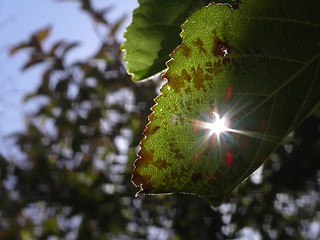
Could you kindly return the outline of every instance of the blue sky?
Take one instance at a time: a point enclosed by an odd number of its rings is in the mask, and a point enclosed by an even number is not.
[[[63,1],[55,0],[0,0],[0,96],[0,151],[10,155],[5,136],[16,131],[24,130],[23,118],[24,114],[28,111],[27,106],[22,103],[22,99],[25,94],[36,88],[39,83],[39,76],[41,72],[41,66],[34,67],[24,72],[21,72],[21,67],[26,60],[28,56],[26,52],[19,52],[15,55],[10,57],[8,51],[12,46],[28,38],[33,32],[49,25],[53,27],[50,35],[46,43],[49,46],[58,39],[63,39],[80,41],[81,45],[73,51],[72,58],[85,58],[95,51],[99,40],[93,28],[92,22],[87,14],[81,10],[78,1],[74,0]],[[130,23],[133,9],[138,6],[137,0],[94,0],[93,3],[98,7],[114,6],[113,10],[109,16],[111,20],[115,20],[125,14],[129,17],[125,25]],[[118,39],[123,40],[120,35]]]

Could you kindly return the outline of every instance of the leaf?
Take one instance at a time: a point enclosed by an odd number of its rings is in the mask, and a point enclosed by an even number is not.
[[[65,56],[68,52],[76,47],[77,47],[81,44],[78,42],[74,42],[66,44],[62,52],[61,56],[64,57],[65,57]]]
[[[112,26],[109,31],[108,36],[109,37],[111,38],[117,35],[115,34],[120,31],[118,30],[120,29],[127,18],[127,15],[124,15],[118,19],[117,20]]]
[[[165,62],[169,60],[169,55],[177,45],[181,44],[181,40],[179,36],[180,30],[181,32],[180,26],[192,12],[207,1],[181,0],[139,0],[140,7],[133,11],[132,24],[128,27],[124,36],[127,40],[123,43],[122,48],[125,52],[125,56],[124,58],[127,63],[128,74],[132,74],[132,80],[141,80],[149,77],[165,69]]]
[[[63,40],[60,41],[57,41],[51,48],[49,52],[49,56],[53,56],[51,57],[57,56],[64,57],[66,53],[73,49],[74,48],[78,46],[81,43],[77,42],[68,43]]]
[[[42,29],[41,29],[33,34],[28,42],[23,42],[17,45],[10,48],[9,53],[10,55],[14,55],[14,54],[22,49],[29,48],[35,48],[39,50],[41,50],[41,44],[43,40],[47,37],[51,30],[51,28],[50,26]]]
[[[298,0],[293,0],[286,6],[283,1],[273,0],[243,0],[237,9],[232,10],[229,6],[213,4],[194,13],[182,27],[182,44],[171,54],[172,59],[167,63],[169,69],[164,76],[167,80],[161,90],[161,95],[156,98],[148,124],[144,132],[145,136],[141,143],[140,157],[136,160],[132,179],[135,185],[141,187],[140,193],[152,194],[177,192],[196,194],[206,199],[213,205],[219,205],[232,191],[240,183],[259,167],[278,146],[283,138],[300,124],[319,102],[320,82],[320,49],[319,45],[320,27],[320,2],[316,0],[305,2]],[[217,118],[214,112],[227,119],[228,127],[219,135],[208,128]]]
[[[47,26],[49,27],[46,27],[36,32],[34,35],[37,39],[40,43],[41,42],[46,39],[51,30],[51,26]]]
[[[12,55],[13,55],[17,52],[22,49],[28,48],[31,46],[27,43],[21,43],[17,45],[12,47],[11,49],[10,47],[9,54]]]
[[[64,40],[60,40],[58,41],[52,45],[52,46],[49,52],[49,56],[53,56],[52,57],[56,56],[56,54],[57,50],[66,45],[66,42]]]
[[[37,55],[33,54],[35,55],[30,55],[29,60],[23,65],[22,70],[25,70],[37,64],[45,62],[44,61],[44,56],[39,55],[41,54]]]
[[[47,38],[51,30],[51,28],[49,25],[48,27],[41,29],[32,35],[30,40],[29,45],[34,48],[39,52],[42,52],[42,45],[43,41]]]

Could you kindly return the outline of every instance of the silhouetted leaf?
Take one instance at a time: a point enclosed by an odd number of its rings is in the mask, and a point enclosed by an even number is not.
[[[21,43],[16,46],[12,47],[9,52],[11,56],[12,55],[19,51],[19,50],[31,47],[33,47],[39,50],[41,50],[41,43],[48,35],[51,29],[50,27],[47,27],[36,32],[36,33],[32,35],[29,41],[30,42],[25,42]]]
[[[27,43],[20,43],[22,44],[18,44],[17,46],[12,47],[9,51],[10,55],[12,55],[19,51],[19,50],[24,49],[29,47],[31,46]]]
[[[74,43],[67,44],[64,49],[62,53],[62,56],[65,56],[66,52],[67,53],[74,48],[80,45],[79,42],[72,42]]]
[[[56,53],[57,49],[58,49],[65,45],[67,43],[63,40],[61,40],[52,45],[51,50],[50,48],[49,55],[52,56],[56,56]]]
[[[123,16],[117,20],[110,30],[108,36],[110,37],[115,36],[115,33],[118,32],[118,31],[123,24],[127,18],[127,16],[125,15]]]
[[[67,80],[62,80],[58,82],[55,88],[55,92],[62,94],[65,94],[67,92],[69,84],[69,81]]]
[[[25,70],[32,66],[36,65],[36,64],[44,62],[44,57],[39,55],[40,56],[35,55],[31,55],[28,61],[22,68],[22,70]]]
[[[79,44],[78,42],[68,43],[62,40],[57,42],[52,46],[50,51],[49,54],[51,56],[55,56],[64,57],[65,54],[75,47],[79,46]]]
[[[47,27],[42,29],[36,32],[34,35],[37,39],[40,43],[41,42],[46,39],[51,30],[51,27],[49,26]]]

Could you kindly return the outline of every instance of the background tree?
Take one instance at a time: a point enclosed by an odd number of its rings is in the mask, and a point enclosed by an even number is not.
[[[41,106],[28,117],[26,132],[14,134],[18,148],[24,153],[23,165],[15,159],[6,159],[0,156],[0,239],[7,239],[151,239],[233,239],[255,233],[263,239],[319,239],[320,235],[319,181],[320,137],[320,117],[316,113],[307,119],[268,160],[261,171],[239,186],[226,202],[214,209],[201,199],[194,196],[179,195],[143,197],[134,198],[135,188],[130,181],[133,162],[136,157],[137,147],[155,96],[161,82],[159,78],[142,83],[133,83],[126,73],[122,60],[122,54],[115,36],[122,19],[113,24],[109,24],[107,10],[93,8],[89,0],[81,0],[82,10],[88,12],[94,21],[104,27],[106,39],[102,42],[99,51],[85,61],[66,63],[66,58],[72,49],[76,50],[77,44],[59,40],[47,49],[42,46],[51,29],[41,29],[24,42],[11,49],[11,54],[28,49],[30,58],[23,68],[27,69],[36,64],[43,64],[43,72],[39,87],[32,93],[26,96],[25,100],[37,102],[41,99]]]

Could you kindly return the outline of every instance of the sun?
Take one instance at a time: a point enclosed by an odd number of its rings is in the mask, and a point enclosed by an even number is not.
[[[214,134],[218,137],[223,133],[229,131],[230,129],[228,126],[228,119],[227,121],[226,117],[220,117],[220,115],[218,113],[214,112],[212,112],[214,118],[212,122],[207,122],[203,124],[203,128],[208,129],[209,131],[209,135],[213,135]]]
[[[213,116],[215,117],[215,120],[211,123],[208,124],[208,129],[209,129],[211,134],[214,134],[219,135],[223,132],[227,131],[228,129],[227,122],[225,118],[220,118],[220,115],[215,112],[213,112]]]

